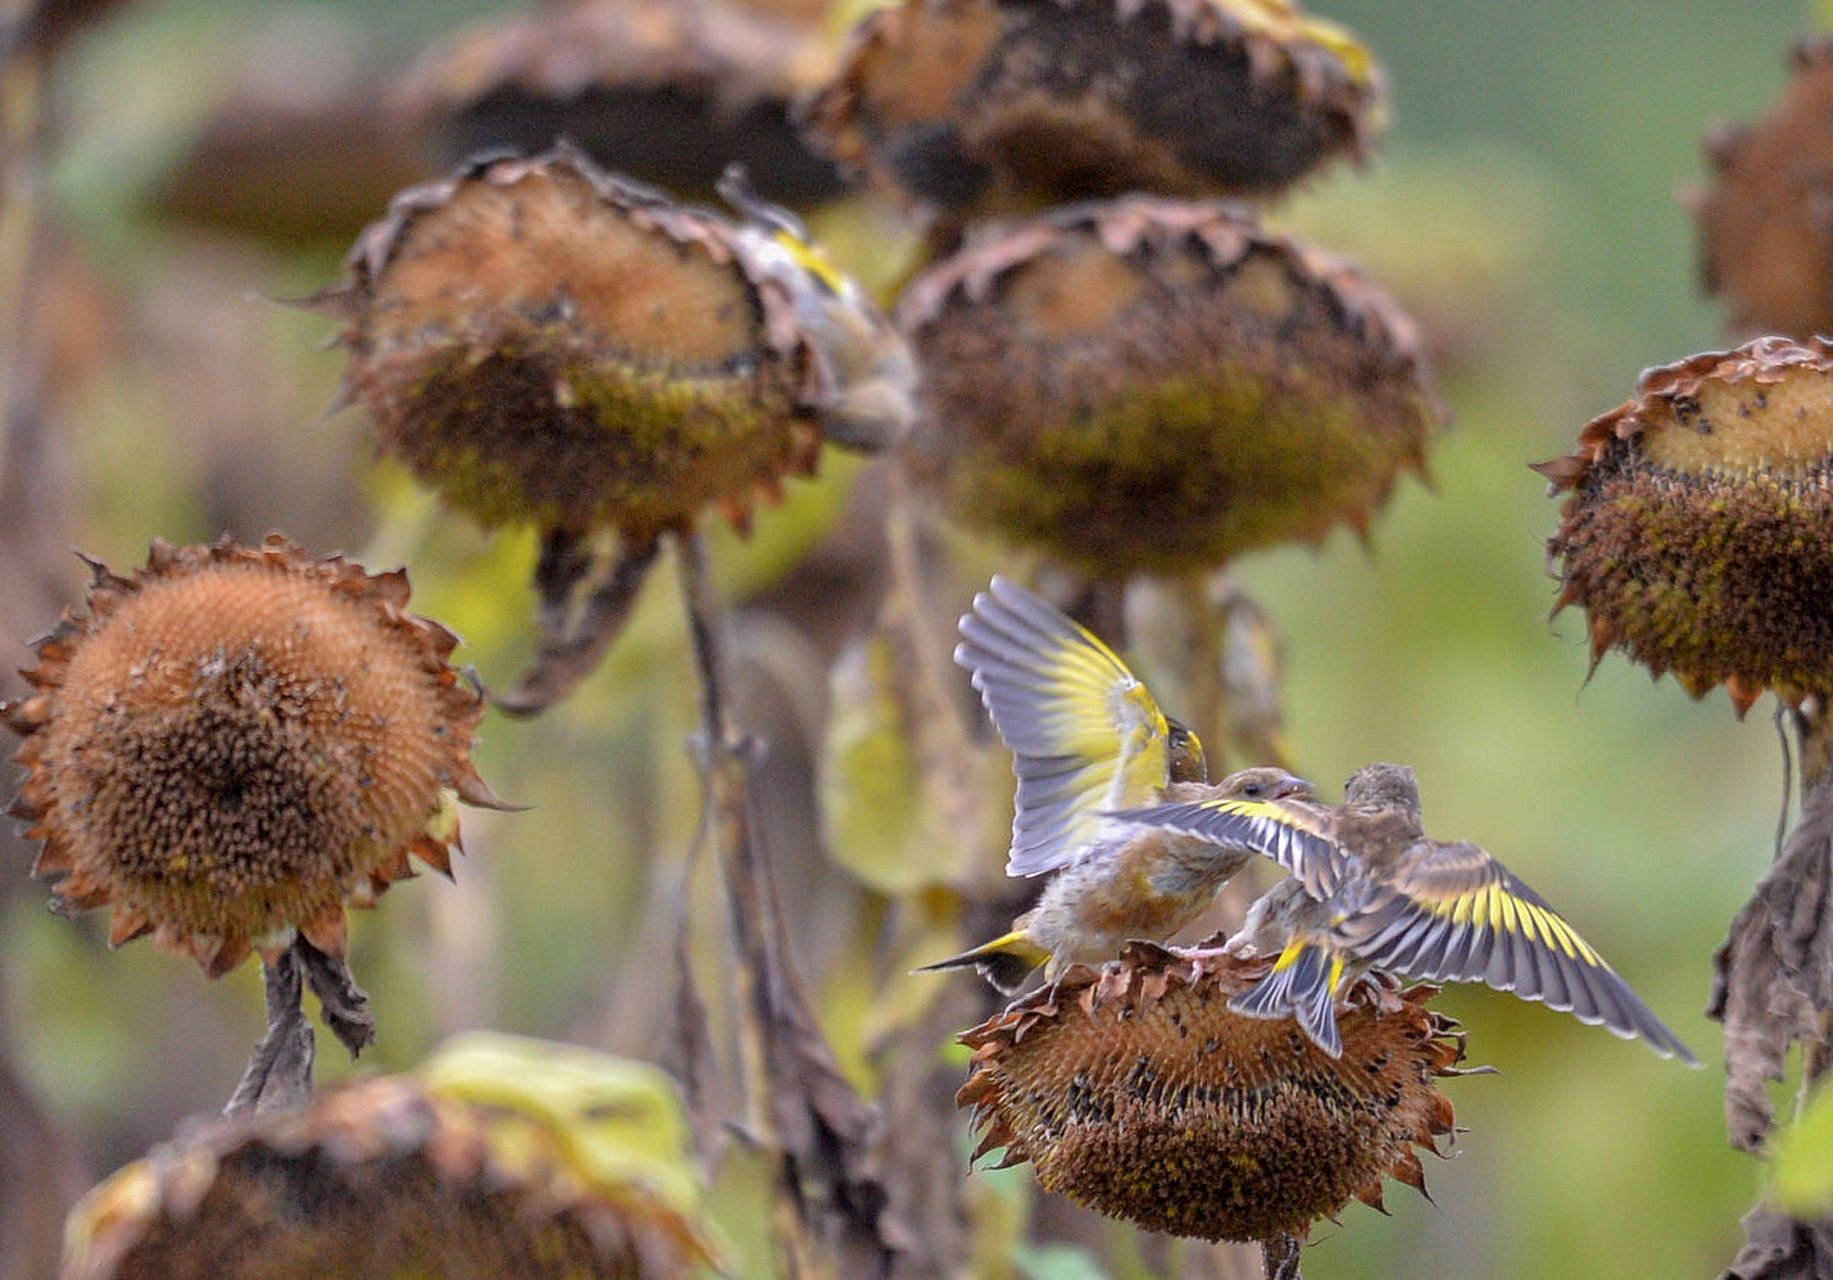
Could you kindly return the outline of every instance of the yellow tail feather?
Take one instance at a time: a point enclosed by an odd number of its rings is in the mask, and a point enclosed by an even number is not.
[[[992,985],[1006,995],[1015,994],[1029,974],[1050,959],[1051,953],[1036,943],[1022,929],[1014,931],[953,957],[919,967],[918,972],[935,971],[972,966]]]

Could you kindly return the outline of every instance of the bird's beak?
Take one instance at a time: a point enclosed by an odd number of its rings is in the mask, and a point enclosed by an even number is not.
[[[1308,780],[1289,774],[1277,785],[1274,795],[1274,799],[1295,797],[1310,798],[1314,787]]]

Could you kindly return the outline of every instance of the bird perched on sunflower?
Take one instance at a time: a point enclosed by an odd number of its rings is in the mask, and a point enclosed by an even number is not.
[[[1659,1054],[1698,1065],[1692,1053],[1557,911],[1489,852],[1474,843],[1435,841],[1424,832],[1417,778],[1409,767],[1381,762],[1360,768],[1347,782],[1343,806],[1334,809],[1300,796],[1253,802],[1222,794],[1120,811],[1113,820],[1213,840],[1222,848],[1293,846],[1304,868],[1321,842],[1333,851],[1328,866],[1284,880],[1251,907],[1244,927],[1222,949],[1278,953],[1272,972],[1229,1004],[1238,1013],[1267,1018],[1294,1017],[1311,1040],[1334,1057],[1342,1052],[1335,1011],[1337,995],[1355,975],[1373,967],[1418,980],[1480,982],[1606,1027],[1623,1038],[1641,1037]]]
[[[1055,873],[1035,908],[1018,919],[1009,933],[924,970],[974,966],[998,989],[1011,995],[1040,964],[1052,982],[1074,963],[1103,964],[1130,939],[1164,940],[1195,918],[1227,882],[1260,852],[1295,874],[1325,875],[1337,855],[1328,842],[1287,825],[1252,829],[1251,839],[1220,840],[1114,819],[1111,810],[1227,796],[1251,804],[1310,797],[1310,784],[1278,768],[1247,769],[1209,786],[1201,739],[1169,716],[1111,648],[1036,595],[997,576],[961,621],[956,661],[968,669],[999,735],[1013,753],[1018,785],[1008,874],[1023,877]]]
[[[1352,976],[1372,967],[1425,981],[1479,981],[1648,1042],[1656,1052],[1694,1062],[1692,1054],[1563,917],[1489,853],[1476,844],[1437,842],[1424,834],[1416,777],[1406,766],[1375,763],[1352,776],[1339,809],[1315,802],[1309,784],[1278,768],[1249,768],[1209,785],[1200,740],[1167,715],[1114,651],[1039,597],[998,576],[961,620],[956,661],[968,669],[1000,737],[1013,753],[1018,784],[1008,873],[1017,877],[1056,873],[1037,904],[999,938],[924,969],[973,966],[1008,995],[1040,964],[1052,982],[1074,963],[1105,964],[1131,939],[1163,940],[1184,926],[1257,854],[1278,863],[1289,875],[1251,907],[1245,926],[1224,948],[1279,954],[1269,975],[1229,1005],[1246,1016],[1296,1019],[1307,1036],[1333,1058],[1342,1052],[1334,1004]]]

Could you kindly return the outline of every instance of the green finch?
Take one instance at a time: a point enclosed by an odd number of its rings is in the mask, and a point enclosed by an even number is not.
[[[1440,842],[1425,835],[1416,776],[1405,766],[1373,763],[1351,775],[1342,806],[1334,809],[1297,796],[1250,804],[1222,793],[1116,812],[1114,819],[1212,840],[1227,848],[1294,849],[1299,869],[1252,906],[1243,929],[1226,945],[1232,952],[1245,944],[1278,956],[1269,975],[1230,1003],[1237,1013],[1271,1019],[1293,1017],[1309,1038],[1334,1057],[1342,1052],[1335,1017],[1336,995],[1354,975],[1373,967],[1419,980],[1480,982],[1550,1006],[1627,1038],[1640,1036],[1658,1053],[1698,1065],[1693,1055],[1562,916],[1488,852],[1472,842]],[[1321,842],[1333,851],[1322,864],[1310,865]]]
[[[968,670],[1000,737],[1012,752],[1018,783],[1008,873],[1016,877],[1054,874],[1035,908],[1018,919],[1009,933],[924,970],[973,966],[999,990],[1011,995],[1040,964],[1052,982],[1074,963],[1104,964],[1130,939],[1164,940],[1195,918],[1228,880],[1260,852],[1295,873],[1303,865],[1328,866],[1335,852],[1323,838],[1283,835],[1279,824],[1241,841],[1186,835],[1115,819],[1111,810],[1224,795],[1250,806],[1310,797],[1309,784],[1277,768],[1248,769],[1209,786],[1200,739],[1166,714],[1113,650],[1044,600],[998,576],[961,621],[956,661]]]

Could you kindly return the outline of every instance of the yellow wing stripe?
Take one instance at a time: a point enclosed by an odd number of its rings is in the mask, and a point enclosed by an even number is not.
[[[1520,901],[1516,903],[1519,931],[1531,942],[1542,942],[1542,931],[1538,921],[1540,913],[1533,910],[1531,904]]]
[[[815,278],[833,294],[842,296],[847,290],[849,282],[820,249],[785,230],[778,230],[773,238],[777,243],[798,266]]]
[[[961,641],[955,660],[968,670],[1002,740],[1012,750],[1018,785],[1009,872],[1014,875],[1039,875],[1071,860],[1097,836],[1105,812],[1150,803],[1169,778],[1168,722],[1150,695],[1111,648],[1042,599],[997,576],[960,623]]]
[[[1255,824],[1235,837],[1304,881],[1320,900],[1335,891],[1342,874],[1342,856],[1327,836],[1295,819],[1293,813],[1276,802],[1235,796],[1217,797],[1168,808],[1183,808],[1188,812],[1206,811]],[[1218,838],[1217,830],[1177,823],[1170,826],[1205,838]]]
[[[1226,797],[1205,800],[1198,802],[1204,807],[1224,813],[1235,814],[1243,817],[1268,820],[1283,826],[1294,826],[1288,814],[1277,805],[1269,801],[1244,799],[1239,797]]]
[[[1558,914],[1514,894],[1501,884],[1491,884],[1453,898],[1424,904],[1436,915],[1449,917],[1453,926],[1486,926],[1498,932],[1519,933],[1528,939],[1562,951],[1566,956],[1597,968],[1608,968],[1599,954]]]

